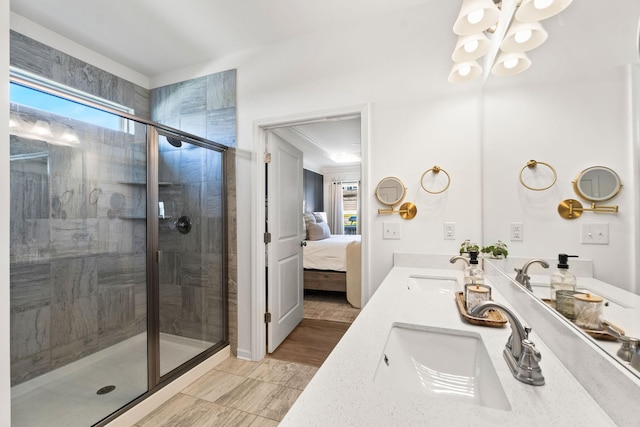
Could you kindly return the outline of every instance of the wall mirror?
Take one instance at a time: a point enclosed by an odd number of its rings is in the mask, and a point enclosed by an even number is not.
[[[382,204],[392,208],[400,203],[404,198],[406,194],[406,188],[401,180],[395,177],[384,177],[379,183],[376,188],[375,193],[376,199]]]
[[[574,189],[577,195],[583,199],[591,202],[606,201],[611,199],[619,193],[622,187],[620,179],[617,173],[613,170],[607,167],[601,166],[592,166],[580,172],[573,183]]]
[[[638,30],[640,14],[640,1],[621,0],[615,9],[594,1],[573,2],[558,18],[545,19],[544,26],[550,36],[544,44],[535,50],[534,66],[522,73],[508,77],[489,76],[482,89],[482,200],[483,242],[501,240],[509,243],[509,259],[536,259],[555,260],[559,253],[578,254],[581,260],[591,260],[595,278],[630,292],[640,293],[637,283],[640,272],[636,242],[640,221],[638,211],[638,153],[633,141],[640,138],[640,58],[638,52]],[[522,166],[521,158],[543,159],[556,167],[559,181],[547,191],[530,191],[517,183]],[[598,204],[614,197],[624,210],[624,215],[605,215],[594,213],[568,222],[557,214],[558,201],[571,197]],[[580,230],[587,221],[608,223],[609,245],[582,244]],[[523,222],[525,232],[522,241],[510,240],[509,227],[510,222]],[[593,339],[593,343],[616,361],[616,350],[610,351],[606,342]],[[554,268],[547,270],[531,269],[530,274],[548,276]],[[514,267],[523,267],[521,263],[502,270],[511,278],[515,277]],[[620,365],[636,376],[640,374],[627,363]],[[590,42],[603,47],[588,54]],[[593,191],[593,179],[601,180],[597,193]],[[602,166],[584,169],[595,164],[614,166],[616,172]],[[586,166],[585,159],[596,159]],[[577,46],[569,56],[570,46]],[[619,191],[623,183],[626,191]]]

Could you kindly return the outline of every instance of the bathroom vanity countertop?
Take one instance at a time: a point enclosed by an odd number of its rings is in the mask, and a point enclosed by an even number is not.
[[[461,271],[403,267],[394,267],[280,424],[282,427],[317,426],[394,426],[454,425],[493,426],[499,425],[520,426],[559,425],[615,425],[607,415],[569,372],[555,357],[535,333],[535,323],[530,337],[542,355],[541,368],[547,384],[539,387],[524,384],[513,377],[502,355],[503,348],[511,331],[509,324],[503,328],[493,328],[470,325],[462,320],[457,310],[452,292],[433,296],[410,289],[407,285],[411,277],[431,277],[454,278],[462,283]],[[450,399],[388,388],[373,382],[391,327],[397,322],[480,333],[511,407],[509,412]],[[498,292],[493,292],[493,300],[511,308]],[[527,319],[520,319],[527,325]]]

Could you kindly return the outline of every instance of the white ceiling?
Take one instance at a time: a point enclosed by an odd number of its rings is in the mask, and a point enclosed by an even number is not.
[[[349,25],[432,0],[190,0],[186,1],[158,0],[10,0],[11,11],[150,77],[238,52],[249,50],[309,33]]]
[[[303,151],[304,155],[304,167],[319,173],[328,167],[345,166],[351,166],[360,164],[361,148],[361,121],[359,117],[347,117],[340,119],[319,121],[314,123],[302,124],[275,129],[274,133]]]
[[[438,77],[450,66],[450,55],[456,40],[451,28],[462,0],[192,0],[181,2],[166,0],[10,0],[11,11],[150,78],[229,55],[317,32],[336,31],[422,5],[429,11],[428,24],[434,40],[425,40],[424,54],[437,66],[431,67]],[[638,18],[640,14],[640,0],[576,0],[561,14],[542,22],[550,37],[543,46],[529,53],[534,65],[527,72],[527,84],[537,84],[554,79],[554,75],[577,76],[598,72],[602,68],[638,62]],[[309,152],[319,152],[316,162],[324,162],[331,145],[339,144],[341,151],[359,151],[359,129],[356,136],[354,122],[322,122],[287,132],[290,138],[310,141]],[[484,89],[521,84],[521,79],[489,78]],[[446,85],[445,80],[432,76],[424,76],[432,86]],[[342,141],[343,135],[352,135],[348,141]]]

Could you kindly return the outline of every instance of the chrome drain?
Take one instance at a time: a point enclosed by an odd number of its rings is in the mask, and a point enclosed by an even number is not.
[[[101,388],[95,393],[98,395],[103,395],[111,392],[117,387],[114,385],[109,385]]]

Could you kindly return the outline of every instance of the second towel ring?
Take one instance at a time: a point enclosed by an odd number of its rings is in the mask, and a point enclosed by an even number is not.
[[[525,166],[521,170],[519,176],[520,183],[526,188],[533,191],[543,191],[548,189],[556,183],[557,179],[557,174],[555,169],[551,165],[547,163],[534,160],[529,160]],[[526,184],[523,179],[523,173],[526,168],[533,169],[538,165],[544,165],[552,171],[553,175],[553,180],[549,186],[538,188],[532,187]]]
[[[431,194],[438,194],[442,193],[448,189],[450,185],[451,181],[449,174],[443,169],[436,165],[430,169],[426,170],[423,174],[421,178],[421,185],[423,189],[427,192]],[[430,172],[434,174],[439,174],[437,173],[442,172],[446,175],[447,179],[447,183],[445,187],[441,190],[439,191],[432,191],[426,188],[424,184],[424,180],[425,176]]]

